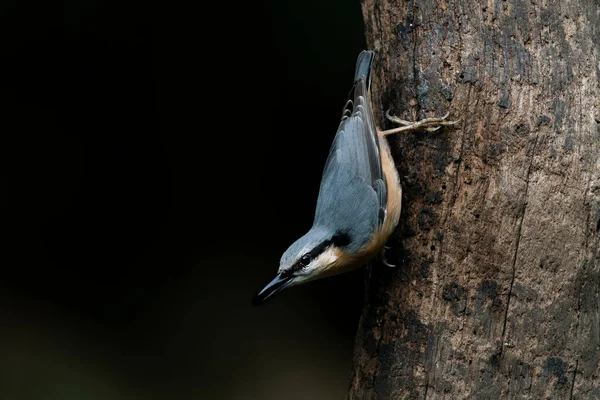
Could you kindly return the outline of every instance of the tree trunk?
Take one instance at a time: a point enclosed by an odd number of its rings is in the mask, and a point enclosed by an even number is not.
[[[388,256],[388,261],[399,265],[395,270],[376,264],[370,269],[365,306],[358,331],[349,399],[449,398],[600,399],[600,3],[596,0],[537,1],[487,0],[390,2],[386,0],[363,0],[363,11],[370,48],[381,47],[373,80],[373,103],[381,127],[392,128],[382,115],[386,109],[404,119],[418,119],[450,113],[450,119],[461,119],[456,128],[444,128],[437,132],[398,134],[389,138],[404,190],[401,222],[390,242],[397,252]]]

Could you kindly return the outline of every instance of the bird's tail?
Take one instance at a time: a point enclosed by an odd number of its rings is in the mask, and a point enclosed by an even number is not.
[[[364,50],[358,56],[356,65],[354,81],[358,81],[362,77],[364,77],[367,88],[367,90],[370,86],[371,82],[371,73],[375,56],[375,52],[370,50]]]

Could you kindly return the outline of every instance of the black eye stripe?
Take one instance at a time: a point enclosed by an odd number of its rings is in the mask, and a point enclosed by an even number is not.
[[[328,247],[333,244],[337,247],[344,247],[350,243],[350,237],[345,233],[338,233],[331,238],[333,239],[326,240],[321,243],[310,251],[301,256],[291,268],[286,271],[286,274],[291,274],[304,268],[313,260],[321,254]]]

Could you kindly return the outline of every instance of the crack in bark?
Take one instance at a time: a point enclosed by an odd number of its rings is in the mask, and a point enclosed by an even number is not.
[[[527,199],[530,180],[530,176],[532,171],[533,162],[538,141],[539,131],[536,135],[531,157],[526,177],[526,183],[524,197],[524,203],[522,213],[517,230],[516,246],[512,264],[512,274],[506,306],[505,314],[503,323],[501,348],[500,349],[500,355],[502,355],[505,346],[502,344],[505,342],[506,330],[509,309],[516,272],[516,266],[522,232],[522,228],[527,206]]]
[[[577,310],[575,322],[574,337],[578,338],[578,331],[580,320],[583,289],[583,285],[587,278],[588,269],[587,266],[587,255],[584,255],[583,275],[583,279],[579,282],[579,286],[577,296]],[[588,209],[585,226],[586,231],[589,229],[592,211],[591,203],[587,202],[595,172],[593,167],[587,184],[583,200],[585,205],[587,205]],[[576,362],[572,380],[569,399],[572,400],[573,396],[578,365],[578,358]],[[590,237],[591,235],[586,232],[585,236],[585,241],[583,249],[587,251],[589,244]],[[583,117],[581,112],[583,109],[583,103],[580,95],[580,127],[583,123]]]
[[[587,255],[584,255],[584,265],[581,267],[584,269],[583,274],[583,279],[579,282],[576,320],[575,325],[575,337],[577,337],[577,329],[578,331],[580,317],[582,300],[582,291],[583,285],[587,278]],[[592,211],[592,207],[587,201],[590,191],[595,171],[593,169],[590,174],[584,195],[583,202],[587,205],[588,209],[585,226],[586,232],[589,228]],[[584,248],[583,246],[585,252],[588,248],[589,244],[589,240],[591,235],[586,233],[584,236],[585,237]],[[581,118],[581,112],[580,115]]]
[[[419,84],[420,82],[418,74],[416,52],[417,54],[417,31],[415,11],[416,11],[415,0],[413,0],[412,3],[412,21],[411,19],[413,38],[413,72],[414,94],[417,101],[416,104],[417,109],[416,114],[414,117],[411,116],[413,120],[418,121],[420,118],[420,111],[421,107],[418,92],[419,94]]]
[[[459,156],[457,164],[457,171],[453,189],[454,191],[450,207],[451,211],[456,203],[456,200],[458,196],[458,187],[460,175],[460,168],[462,164],[462,160],[464,152],[465,140],[465,136],[466,118],[462,119],[464,120],[462,128],[463,135],[461,135],[461,147],[459,152]],[[465,115],[469,115],[469,107],[473,85],[469,85],[467,95]],[[458,48],[463,48],[463,37],[460,27],[459,30],[458,40],[459,40]],[[462,61],[460,51],[457,55],[459,65],[462,65]],[[445,227],[445,220],[444,222],[444,229]]]
[[[573,400],[573,394],[575,383],[576,376],[578,367],[578,360],[576,360],[575,368],[573,373],[573,377],[570,391],[570,395],[569,399],[572,400]]]

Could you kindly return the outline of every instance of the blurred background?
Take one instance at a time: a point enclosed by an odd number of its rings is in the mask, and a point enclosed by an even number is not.
[[[349,383],[354,339],[363,302],[364,270],[287,290],[260,307],[250,306],[253,295],[275,274],[282,251],[310,228],[323,167],[352,81],[356,56],[365,46],[360,1],[299,0],[232,3],[112,1],[94,0],[32,3],[9,0],[0,3],[0,29],[5,72],[2,88],[6,159],[10,178],[4,178],[5,255],[0,282],[0,400],[169,399],[343,399]]]

